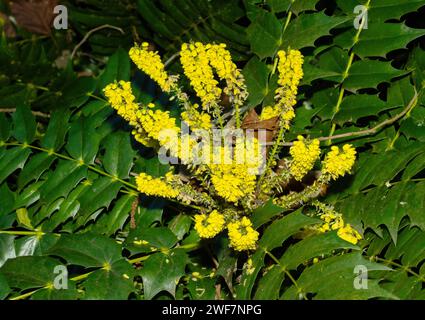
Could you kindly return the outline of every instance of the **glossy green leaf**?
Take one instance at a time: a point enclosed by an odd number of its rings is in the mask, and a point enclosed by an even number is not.
[[[82,161],[87,164],[91,164],[93,163],[98,150],[99,143],[100,141],[95,129],[88,119],[82,118],[71,126],[69,133],[68,141],[66,149],[72,158]]]
[[[359,60],[361,61],[354,62],[350,70],[347,78],[344,82],[344,88],[353,91],[363,88],[376,88],[378,84],[383,82],[387,82],[393,78],[401,75],[406,74],[406,71],[398,70],[392,67],[390,63],[374,60]]]
[[[261,59],[266,57],[270,57],[274,55],[281,44],[281,33],[283,27],[279,21],[273,13],[269,13],[266,11],[260,11],[256,16],[256,18],[248,28],[247,30],[248,38],[250,42],[251,46],[251,50]]]
[[[130,138],[127,132],[121,132],[108,137],[105,143],[105,150],[106,148],[103,164],[107,172],[112,175],[122,179],[125,179],[129,177],[129,173],[133,164],[133,159],[135,154],[133,150],[132,150]]]
[[[243,70],[243,74],[245,78],[247,87],[250,94],[248,98],[248,102],[249,106],[256,106],[261,103],[264,98],[268,92],[268,78],[270,71],[267,66],[257,58],[253,56],[249,61]]]
[[[109,84],[115,82],[113,81],[118,81],[122,80],[127,81],[130,79],[130,60],[127,52],[120,47],[115,54],[110,57],[107,64],[105,69],[100,77],[98,81],[98,89],[101,90]]]
[[[130,293],[135,290],[133,283],[134,270],[132,266],[126,261],[124,259],[113,262],[111,265],[109,270],[102,269],[94,272],[89,275],[88,279],[84,281],[83,285],[86,289],[84,299],[93,300],[124,300],[128,299]]]
[[[290,22],[287,29],[283,35],[283,40],[280,48],[285,50],[290,47],[294,49],[299,49],[310,46],[313,46],[315,41],[319,38],[328,34],[331,29],[347,21],[350,18],[344,17],[328,16],[322,12],[305,14],[300,14],[297,18]]]
[[[22,169],[32,151],[28,148],[17,147],[9,149],[1,155],[0,153],[0,184],[10,175],[18,169]]]
[[[0,269],[0,273],[5,277],[9,286],[23,290],[31,288],[39,288],[53,283],[55,276],[54,270],[56,266],[61,265],[59,261],[46,256],[24,256],[8,260]]]
[[[64,259],[69,263],[89,267],[102,267],[106,265],[111,265],[118,260],[122,259],[120,245],[113,240],[109,238],[95,234],[89,233],[82,234],[62,235],[53,247],[48,250],[49,255],[56,255]]]
[[[144,299],[151,299],[161,291],[166,291],[174,296],[176,287],[176,284],[185,273],[185,267],[187,263],[187,257],[184,251],[180,249],[171,250],[169,254],[157,253],[153,254],[145,263],[141,273],[143,279],[144,291]]]
[[[17,107],[16,111],[13,115],[14,128],[13,135],[19,142],[24,143],[30,144],[34,140],[36,129],[36,123],[35,118],[31,111],[29,107],[25,105],[21,105]]]

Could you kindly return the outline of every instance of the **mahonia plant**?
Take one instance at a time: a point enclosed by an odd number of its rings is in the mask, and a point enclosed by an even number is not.
[[[260,131],[252,132],[243,125],[247,114],[242,113],[248,94],[243,75],[234,62],[225,44],[205,44],[198,42],[183,44],[180,53],[180,60],[184,74],[188,79],[196,96],[190,97],[179,84],[179,75],[169,75],[157,51],[150,51],[148,42],[133,46],[129,52],[129,56],[139,69],[148,75],[172,100],[176,100],[181,108],[180,121],[151,102],[146,105],[136,102],[130,82],[121,81],[112,83],[104,88],[104,93],[112,107],[132,126],[134,138],[145,146],[155,148],[160,156],[173,164],[172,170],[160,178],[141,173],[137,176],[136,181],[139,191],[147,195],[161,197],[184,203],[198,211],[194,218],[194,227],[201,238],[213,238],[227,229],[230,245],[235,251],[255,250],[259,236],[250,219],[252,211],[270,201],[286,209],[292,209],[310,202],[324,222],[310,229],[319,232],[337,230],[340,237],[355,244],[361,237],[357,231],[343,221],[342,215],[328,206],[317,201],[322,189],[332,181],[350,172],[355,162],[356,151],[349,143],[342,147],[332,146],[321,162],[321,170],[316,170],[315,180],[300,191],[292,191],[288,186],[293,182],[301,182],[315,168],[321,157],[320,141],[301,136],[290,146],[288,158],[281,158],[285,132],[289,130],[294,116],[298,87],[303,75],[302,67],[303,57],[299,50],[279,51],[276,58],[278,77],[278,87],[275,93],[275,105],[263,107],[258,120],[275,120],[278,129],[274,135],[271,149],[266,148],[267,143]],[[230,102],[232,112],[227,112],[222,101],[224,96]]]

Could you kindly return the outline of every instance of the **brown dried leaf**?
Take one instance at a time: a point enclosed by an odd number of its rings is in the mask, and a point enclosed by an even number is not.
[[[17,24],[30,32],[48,36],[51,34],[52,26],[55,14],[54,13],[54,9],[57,4],[57,0],[12,0],[10,4],[11,11],[16,20]]]
[[[275,117],[267,120],[260,120],[258,115],[254,109],[251,109],[246,116],[243,121],[241,127],[243,129],[255,129],[253,130],[266,129],[266,143],[272,142],[277,132],[278,128],[278,122],[279,118]]]

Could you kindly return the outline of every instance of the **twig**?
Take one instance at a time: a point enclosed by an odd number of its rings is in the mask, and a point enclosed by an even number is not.
[[[88,31],[81,41],[75,46],[71,54],[70,59],[72,60],[74,57],[77,51],[88,39],[92,34],[98,31],[103,29],[108,28],[114,29],[119,31],[123,34],[125,34],[125,33],[121,28],[107,24],[101,26],[99,26]]]
[[[166,67],[174,61],[180,54],[180,52],[178,52],[174,54],[164,63],[164,67]]]
[[[316,138],[320,141],[334,140],[342,138],[359,136],[370,135],[376,134],[381,128],[385,127],[394,123],[403,117],[412,109],[413,109],[417,102],[418,93],[415,90],[415,95],[409,103],[404,110],[395,116],[380,123],[372,128],[354,132],[351,132]],[[293,142],[282,143],[282,146],[292,146]]]
[[[39,111],[31,111],[34,116],[36,116],[44,118],[50,118],[50,115]],[[12,113],[16,112],[16,108],[8,108],[4,109],[0,109],[0,113]]]

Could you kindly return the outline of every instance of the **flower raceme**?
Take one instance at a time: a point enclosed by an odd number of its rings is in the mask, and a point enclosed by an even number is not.
[[[213,105],[217,105],[223,92],[228,95],[235,104],[242,105],[247,97],[247,92],[243,77],[240,71],[232,61],[230,53],[226,49],[226,44],[209,44],[205,45],[199,42],[189,44],[183,44],[181,48],[180,59],[185,73],[188,78],[198,97],[201,99],[203,108],[207,110]],[[219,82],[214,75],[214,70],[220,79],[226,82],[226,86],[223,91],[219,86]]]
[[[158,53],[149,50],[149,45],[146,41],[140,46],[135,46],[130,49],[129,54],[131,59],[137,66],[141,70],[150,76],[161,88],[165,92],[170,92],[176,80],[170,77],[169,77],[165,70],[164,64],[162,63],[161,58]]]
[[[198,233],[201,238],[213,238],[223,230],[225,225],[225,219],[223,215],[214,210],[209,215],[203,214],[195,215],[194,219],[195,221],[195,229]]]
[[[252,228],[252,222],[248,218],[244,216],[241,220],[229,223],[227,227],[229,236],[230,244],[235,250],[239,251],[250,250],[254,250],[259,236],[259,233]]]
[[[290,123],[295,116],[294,107],[296,103],[296,96],[298,92],[298,86],[303,76],[302,63],[303,65],[303,57],[300,51],[296,50],[289,50],[289,52],[282,50],[277,53],[278,61],[277,68],[279,73],[278,86],[275,97],[276,105],[272,106],[268,106],[264,108],[260,116],[260,120],[266,120],[275,117],[280,116],[281,124],[286,130],[290,128]]]
[[[310,202],[318,196],[321,186],[349,172],[354,163],[356,152],[352,146],[332,147],[322,163],[322,175],[310,186],[299,192],[291,191],[282,195],[282,187],[292,179],[300,181],[311,171],[320,157],[319,139],[312,140],[299,136],[289,151],[291,158],[284,159],[285,166],[278,168],[279,159],[268,162],[266,153],[256,152],[265,141],[260,141],[260,134],[239,140],[238,131],[248,137],[248,130],[239,128],[238,120],[248,95],[243,75],[232,60],[231,55],[224,44],[204,44],[198,42],[182,44],[180,58],[184,73],[197,96],[190,98],[179,85],[178,76],[168,74],[158,53],[150,50],[146,42],[129,50],[130,59],[146,74],[181,107],[179,120],[153,103],[146,104],[137,103],[130,82],[122,81],[112,83],[103,88],[104,95],[118,114],[130,123],[135,140],[144,145],[156,149],[160,158],[163,151],[181,162],[183,170],[175,174],[173,169],[163,177],[154,177],[142,172],[136,178],[137,189],[143,194],[171,199],[191,206],[200,213],[194,216],[194,227],[201,238],[213,238],[227,228],[230,246],[238,251],[255,250],[259,234],[253,227],[248,217],[254,210],[271,199],[288,210]],[[288,130],[295,115],[294,109],[300,81],[303,75],[302,67],[303,57],[299,50],[280,50],[277,55],[278,86],[276,92],[274,105],[264,107],[260,116],[260,121],[277,117],[281,132]],[[353,243],[360,236],[349,224],[345,224],[340,214],[321,214],[324,223],[318,231],[337,230],[340,237]],[[231,117],[224,117],[221,101],[226,95],[232,107]],[[208,144],[213,141],[213,148],[199,148],[204,133],[208,137]],[[265,174],[262,184],[266,183],[268,188],[259,187],[259,174]],[[263,165],[271,166],[262,172]],[[179,127],[180,122],[187,124]]]
[[[178,195],[178,191],[173,188],[163,179],[159,178],[155,178],[145,173],[141,173],[136,177],[136,181],[139,191],[147,195],[164,197],[165,198],[174,198]]]
[[[314,164],[319,157],[320,153],[319,140],[316,139],[307,144],[302,136],[298,136],[298,141],[295,141],[293,145],[290,149],[290,154],[293,159],[290,166],[290,171],[296,180],[300,180],[313,168]]]
[[[332,146],[330,152],[326,156],[323,165],[323,171],[322,169],[323,174],[328,176],[332,179],[336,179],[339,177],[344,175],[350,171],[354,164],[356,157],[356,151],[351,145],[347,144],[342,147],[342,151],[336,146]]]

